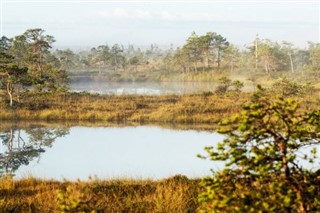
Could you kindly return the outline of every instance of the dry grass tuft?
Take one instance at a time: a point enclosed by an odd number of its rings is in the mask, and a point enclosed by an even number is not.
[[[195,212],[198,206],[196,201],[199,189],[198,180],[191,180],[183,176],[174,176],[174,177],[157,181],[153,180],[132,180],[128,179],[100,180],[95,180],[71,182],[66,181],[62,182],[36,179],[31,177],[19,180],[14,180],[11,178],[4,178],[0,179],[0,212],[140,212]]]

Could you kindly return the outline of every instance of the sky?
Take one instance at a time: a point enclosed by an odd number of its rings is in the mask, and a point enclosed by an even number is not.
[[[149,46],[153,43],[163,46],[181,46],[194,30],[198,36],[210,32],[215,32],[227,38],[227,40],[240,48],[250,44],[258,33],[261,39],[267,38],[278,42],[287,41],[292,43],[296,46],[303,48],[307,46],[307,41],[320,42],[319,27],[319,16],[320,0],[308,1],[271,0],[241,1],[232,0],[220,1],[216,0],[206,1],[187,1],[177,0],[173,1],[159,0],[140,1],[130,0],[125,1],[95,0],[89,1],[65,0],[0,0],[1,10],[1,35],[12,37],[21,34],[26,30],[32,28],[43,28],[47,34],[54,36],[56,40],[55,48],[68,48],[75,49],[88,48],[99,45],[119,43],[124,45],[131,44],[138,46]]]

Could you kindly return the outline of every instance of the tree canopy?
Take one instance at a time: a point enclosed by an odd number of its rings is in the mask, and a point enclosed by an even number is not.
[[[211,212],[309,212],[320,208],[319,197],[319,172],[312,170],[308,163],[312,165],[318,158],[316,147],[320,141],[320,110],[308,112],[302,111],[298,101],[288,98],[267,96],[263,89],[259,88],[258,92],[252,97],[252,102],[244,107],[242,113],[236,117],[222,121],[221,127],[218,132],[226,135],[226,139],[215,147],[205,147],[210,159],[214,161],[225,161],[225,168],[221,171],[215,172],[214,176],[203,180],[204,192],[200,195],[200,200],[203,204],[203,210]],[[306,148],[310,149],[308,154]]]
[[[67,76],[66,71],[60,68],[60,64],[56,65],[58,60],[50,53],[51,46],[55,40],[54,40],[53,36],[46,35],[44,30],[40,29],[29,29],[24,33],[13,38],[2,37],[0,41],[0,67],[1,83],[5,85],[10,105],[13,106],[14,94],[15,92],[18,97],[18,88],[22,89],[27,86],[29,89],[44,90],[52,90],[56,91],[65,89],[67,85]],[[16,98],[18,102],[20,98]]]

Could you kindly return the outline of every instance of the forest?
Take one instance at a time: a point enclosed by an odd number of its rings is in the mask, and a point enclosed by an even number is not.
[[[108,82],[175,81],[183,82],[188,81],[206,81],[218,83],[224,78],[228,78],[252,85],[262,84],[268,86],[277,80],[285,78],[300,82],[309,83],[318,88],[320,66],[319,62],[320,54],[320,45],[309,41],[307,49],[296,48],[292,43],[284,41],[280,43],[266,39],[261,39],[257,34],[254,40],[241,49],[216,32],[208,32],[204,35],[198,35],[194,32],[187,38],[183,46],[174,48],[172,44],[170,48],[162,49],[156,44],[152,44],[147,48],[143,49],[128,45],[116,44],[110,45],[106,44],[86,50],[78,51],[53,49],[55,38],[51,35],[47,35],[43,29],[38,28],[29,30],[12,38],[2,37],[0,43],[1,59],[1,88],[5,90],[10,100],[10,106],[13,101],[13,93],[19,94],[23,90],[32,88],[38,91],[63,91],[67,89],[69,80],[75,80],[79,77],[94,79],[103,79]],[[16,101],[19,101],[18,95]]]
[[[102,44],[87,50],[53,49],[55,38],[51,35],[47,35],[43,29],[29,29],[24,33],[11,38],[1,37],[1,52],[10,56],[19,69],[28,68],[28,72],[31,78],[29,84],[36,84],[52,88],[57,86],[58,82],[62,83],[66,78],[66,74],[70,77],[79,76],[86,76],[90,77],[99,76],[108,81],[216,81],[222,76],[237,76],[245,81],[255,82],[268,77],[275,79],[285,76],[309,82],[319,79],[319,68],[320,46],[316,43],[308,42],[308,48],[299,48],[286,41],[279,42],[253,35],[253,41],[243,47],[237,46],[221,35],[215,32],[208,32],[203,35],[198,35],[193,31],[182,46],[162,48],[156,44],[152,44],[148,47],[140,48],[133,45],[113,44]],[[34,78],[40,73],[39,79]],[[52,70],[46,72],[43,70]]]
[[[269,74],[280,72],[298,73],[310,71],[311,72],[318,69],[317,58],[319,54],[319,45],[311,42],[308,43],[308,49],[297,48],[291,43],[284,41],[280,43],[266,39],[262,39],[257,36],[252,42],[241,49],[228,41],[224,36],[214,32],[208,32],[204,35],[198,35],[193,31],[182,47],[176,47],[175,50],[172,44],[170,48],[162,49],[156,44],[151,44],[150,47],[143,50],[136,48],[132,45],[124,46],[120,44],[107,45],[102,45],[93,48],[89,51],[73,52],[71,49],[63,50],[56,49],[52,54],[59,59],[60,67],[71,72],[81,72],[81,70],[94,70],[100,73],[105,73],[109,71],[130,72],[141,72],[145,70],[152,72],[193,73],[213,71],[241,72],[263,72]]]

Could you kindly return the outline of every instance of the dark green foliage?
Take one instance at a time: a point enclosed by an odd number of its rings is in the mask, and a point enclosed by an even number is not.
[[[26,86],[30,89],[40,90],[61,91],[66,91],[67,87],[68,79],[67,75],[65,71],[57,67],[57,60],[49,51],[53,42],[55,41],[52,36],[44,34],[44,30],[40,29],[29,29],[24,33],[11,39],[4,37],[0,38],[0,89],[5,89],[9,100],[9,105],[13,107],[13,102],[20,102],[20,92],[25,90]]]
[[[27,69],[25,68],[19,68],[17,64],[15,63],[14,56],[13,56],[9,53],[10,45],[10,41],[7,37],[2,37],[0,40],[0,78],[1,76],[0,83],[0,89],[4,88],[7,94],[7,96],[9,100],[9,105],[12,106],[13,104],[15,92],[18,95],[17,87],[23,85],[26,80]]]
[[[198,72],[198,64],[202,64],[202,70],[210,67],[211,61],[217,61],[217,69],[220,70],[223,51],[230,45],[227,39],[216,33],[212,32],[207,32],[205,35],[199,36],[194,32],[192,32],[190,37],[187,39],[186,43],[182,48],[178,48],[173,58],[175,65],[178,65],[183,72],[190,72],[192,69],[194,72]]]
[[[317,158],[316,146],[320,139],[320,110],[311,112],[302,112],[297,101],[287,98],[268,96],[260,89],[252,98],[251,103],[243,107],[242,113],[234,118],[222,121],[219,133],[226,135],[226,139],[215,147],[205,147],[211,161],[225,161],[225,167],[222,171],[216,172],[212,178],[203,179],[202,185],[207,189],[200,195],[199,200],[203,203],[202,210],[207,212],[307,212],[319,209],[320,185],[320,179],[317,173],[306,166],[308,162],[312,164]],[[301,154],[306,147],[313,148],[310,153]]]

